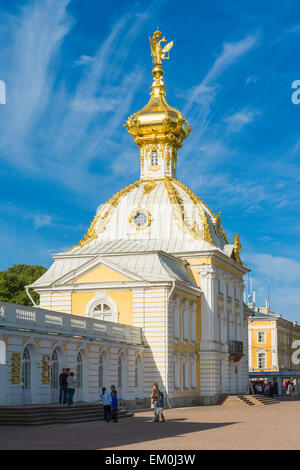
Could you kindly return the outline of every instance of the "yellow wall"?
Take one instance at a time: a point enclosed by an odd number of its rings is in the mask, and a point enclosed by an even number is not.
[[[73,293],[72,294],[72,314],[75,315],[84,316],[88,302],[93,298],[95,297],[95,292],[75,292]]]
[[[133,298],[132,291],[110,291],[105,293],[113,299],[116,303],[119,315],[118,319],[119,323],[125,324],[132,325],[133,321],[132,315],[133,307]],[[88,302],[95,297],[95,292],[73,292],[72,295],[72,314],[75,315],[84,316]]]
[[[81,277],[77,278],[74,282],[76,284],[86,283],[109,282],[132,281],[132,280],[117,272],[110,268],[106,267],[102,265],[92,269]]]
[[[278,356],[278,366],[280,370],[293,369],[300,370],[300,365],[292,364],[291,358],[292,354],[295,350],[291,347],[294,340],[296,339],[300,339],[300,327],[289,325],[290,324],[279,319],[275,322],[271,317],[270,320],[256,321],[249,322],[251,326],[259,327],[251,331],[252,357],[252,369],[258,369],[258,351],[265,351],[267,360],[266,363],[266,368],[271,370],[272,364],[272,357],[271,328],[275,326],[277,335],[277,344],[274,345],[277,350]],[[265,331],[266,337],[266,344],[259,344],[257,341],[257,335],[258,331]],[[265,327],[269,326],[269,328]]]
[[[180,299],[181,302],[186,299],[189,301],[196,301],[197,310],[196,311],[196,340],[195,344],[189,343],[185,343],[182,338],[183,327],[182,323],[183,319],[182,310],[180,312],[180,340],[176,342],[173,342],[173,350],[175,354],[177,352],[182,355],[185,351],[188,355],[195,353],[196,355],[196,390],[195,392],[188,390],[183,390],[182,386],[183,382],[182,373],[182,366],[180,363],[180,388],[175,391],[175,396],[190,395],[200,394],[200,362],[198,353],[200,347],[199,343],[201,339],[201,297],[196,298],[181,294],[175,291],[174,295],[177,295]]]
[[[111,291],[106,294],[111,297],[116,303],[118,308],[119,316],[119,323],[130,325],[134,324],[133,323],[133,295],[132,291]]]
[[[256,327],[257,325],[260,329],[252,329],[251,337],[252,339],[252,369],[258,369],[258,353],[265,351],[266,353],[266,369],[270,369],[272,365],[272,360],[271,337],[271,328],[265,328],[271,325],[270,321],[259,321],[255,322],[251,322],[251,325]],[[265,331],[265,344],[258,343],[257,339],[258,339],[258,331]]]

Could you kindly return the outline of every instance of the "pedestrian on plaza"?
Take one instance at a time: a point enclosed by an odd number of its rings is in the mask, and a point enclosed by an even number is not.
[[[64,367],[62,370],[62,372],[59,376],[59,401],[60,405],[61,403],[66,404],[67,402],[67,378],[68,376]]]
[[[115,424],[116,423],[118,422],[118,401],[117,392],[114,387],[113,391],[112,389],[111,397],[112,401],[111,408],[111,419],[113,419]]]
[[[288,395],[290,396],[293,390],[293,386],[291,382],[289,381],[287,388],[287,392],[286,390],[287,395]]]
[[[154,418],[153,422],[158,422],[159,420],[158,412],[157,407],[157,402],[159,399],[161,395],[161,393],[158,387],[158,383],[154,383],[152,389],[152,395],[150,395],[151,399],[151,403],[153,407],[154,413]]]
[[[100,397],[102,400],[102,402],[104,410],[104,420],[107,420],[105,421],[110,422],[111,418],[111,409],[112,399],[111,395],[107,392],[105,387],[102,387],[102,393]]]
[[[158,418],[158,422],[160,418],[161,420],[161,422],[165,422],[164,413],[163,414],[164,408],[164,396],[162,392],[160,394],[160,398],[157,400],[156,405]]]
[[[68,406],[70,406],[74,405],[73,399],[75,392],[76,385],[75,376],[73,372],[70,372],[67,378],[67,392],[68,402]]]
[[[270,398],[273,394],[273,385],[270,380],[268,383],[268,388],[267,393]]]

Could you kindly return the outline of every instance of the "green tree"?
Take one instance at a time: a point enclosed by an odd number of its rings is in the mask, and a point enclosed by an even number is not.
[[[45,273],[47,269],[38,265],[15,264],[15,265],[9,268],[5,271],[0,271],[0,301],[2,301],[31,306],[32,303],[26,293],[25,286],[31,284]],[[39,303],[39,296],[31,288],[30,293],[37,304]]]

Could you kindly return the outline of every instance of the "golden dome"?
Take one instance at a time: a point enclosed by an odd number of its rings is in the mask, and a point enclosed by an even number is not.
[[[136,144],[140,147],[145,143],[151,143],[168,142],[172,144],[177,148],[182,147],[182,142],[189,134],[192,130],[188,122],[179,111],[169,106],[166,100],[165,86],[163,80],[164,71],[162,65],[162,60],[169,59],[165,56],[173,46],[173,40],[162,49],[161,43],[167,41],[164,37],[160,40],[161,32],[157,30],[154,34],[152,40],[150,36],[151,53],[153,60],[154,66],[152,70],[153,77],[153,83],[151,89],[150,99],[147,105],[141,110],[135,113],[129,117],[125,125],[128,131],[134,138]]]

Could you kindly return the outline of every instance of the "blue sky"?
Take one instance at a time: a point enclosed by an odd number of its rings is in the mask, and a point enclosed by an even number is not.
[[[176,0],[154,1],[45,0],[23,1],[0,0],[0,77],[7,85],[7,103],[0,106],[0,269],[5,269],[15,263],[51,265],[51,254],[69,248],[82,238],[99,205],[120,189],[139,178],[139,152],[123,125],[128,116],[146,104],[152,79],[149,40],[157,24],[168,40],[175,40],[170,59],[164,66],[168,104],[181,110],[194,130],[179,153],[177,178],[193,189],[215,213],[221,210],[223,227],[231,240],[236,232],[241,233],[242,257],[251,269],[258,304],[264,303],[269,279],[272,309],[300,322],[300,190],[300,137],[299,132],[300,106],[292,103],[292,81],[300,79],[299,45],[300,41],[300,12],[298,1],[254,0],[235,1],[187,0],[183,3]]]

